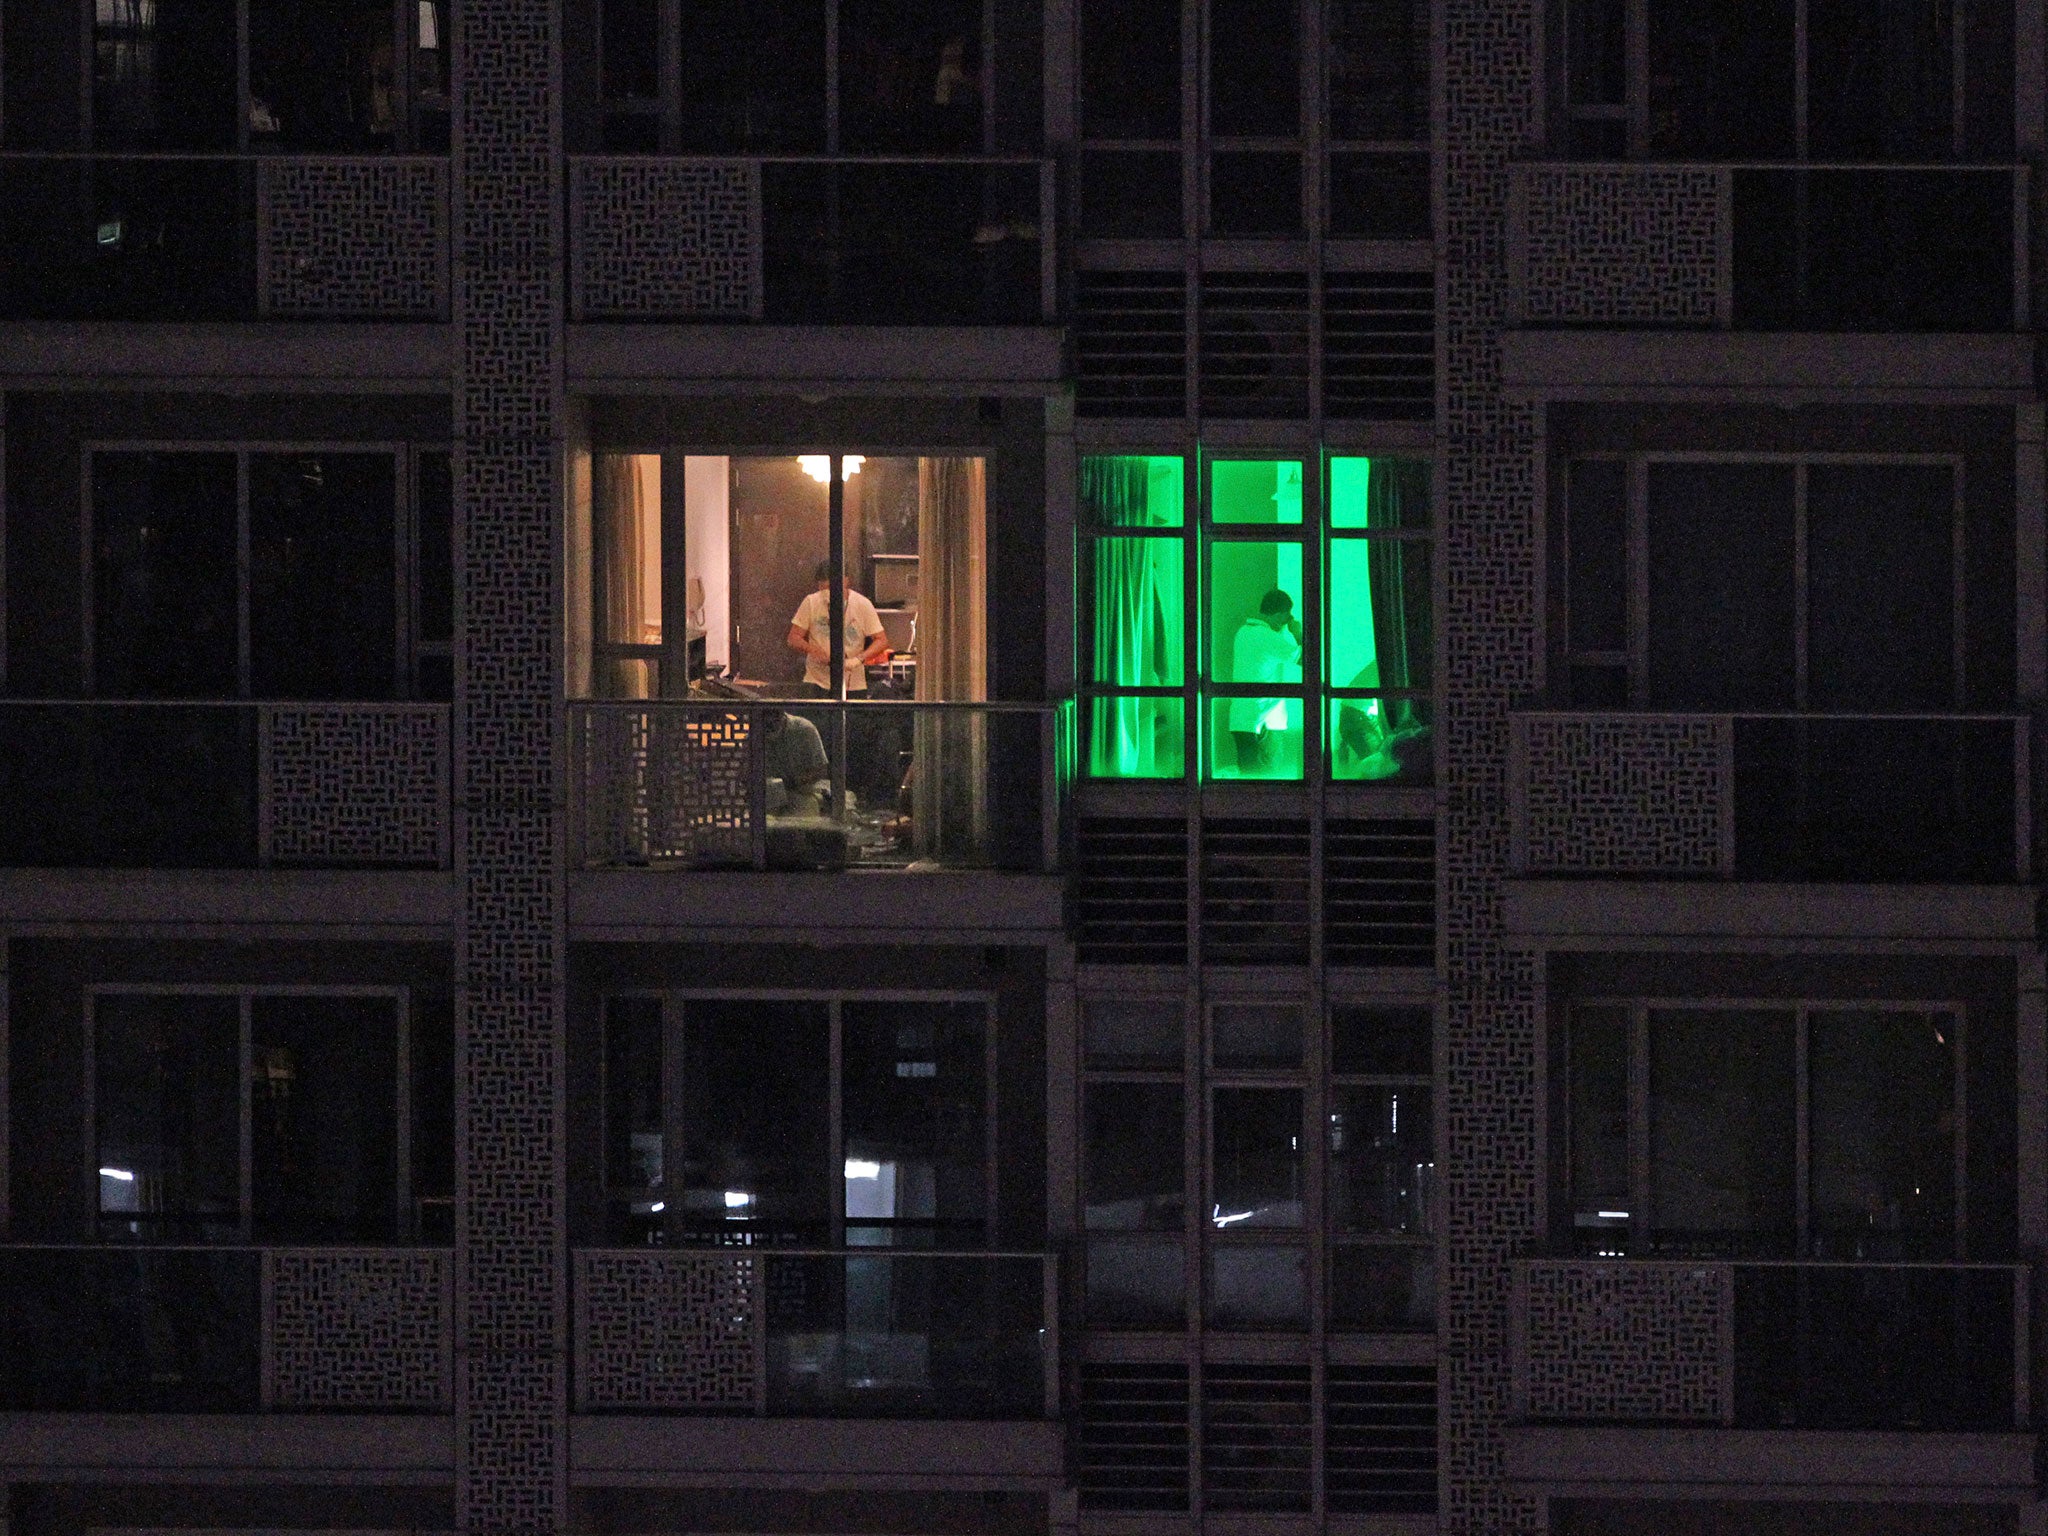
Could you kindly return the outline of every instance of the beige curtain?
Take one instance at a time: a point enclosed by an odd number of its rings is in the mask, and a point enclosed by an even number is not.
[[[601,697],[639,699],[651,697],[651,668],[646,660],[602,655],[603,646],[647,644],[650,625],[660,624],[646,583],[646,549],[658,535],[659,506],[648,494],[647,479],[636,455],[604,454],[595,458],[594,513],[596,589],[601,607],[596,628],[600,654],[593,667],[595,687]]]
[[[987,575],[984,461],[977,458],[920,458],[919,463],[919,586],[916,697],[919,701],[980,702],[987,697]],[[913,775],[913,823],[918,856],[973,863],[987,844],[987,810],[984,793],[987,753],[986,716],[977,712],[920,711],[917,722]]]

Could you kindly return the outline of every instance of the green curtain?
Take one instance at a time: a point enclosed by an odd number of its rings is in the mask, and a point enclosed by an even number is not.
[[[1103,537],[1094,545],[1091,682],[1116,688],[1181,686],[1183,675],[1184,542],[1179,538]],[[1090,773],[1100,777],[1178,776],[1183,759],[1177,702],[1150,698],[1111,697],[1099,700],[1091,718]],[[1152,461],[1144,457],[1089,457],[1081,465],[1081,498],[1098,526],[1132,528],[1153,526],[1150,486]]]

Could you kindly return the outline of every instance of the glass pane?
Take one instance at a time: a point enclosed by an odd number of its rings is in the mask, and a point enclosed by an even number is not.
[[[417,500],[415,510],[417,544],[418,626],[417,640],[429,643],[453,641],[453,494],[451,457],[445,450],[421,453],[417,460]]]
[[[1627,51],[1626,0],[1569,0],[1566,19],[1567,97],[1570,106],[1626,106]]]
[[[1426,153],[1339,152],[1328,156],[1327,232],[1333,236],[1384,240],[1427,240],[1432,234],[1432,181],[1430,159]]]
[[[1209,1223],[1219,1230],[1260,1227],[1299,1227],[1303,1221],[1301,1144],[1302,1094],[1296,1089],[1230,1088],[1214,1090],[1212,1134],[1212,1207]]]
[[[1430,1233],[1435,1175],[1430,1088],[1419,1087],[1345,1087],[1333,1091],[1329,1123],[1330,1181],[1328,1219],[1334,1232]]]
[[[1184,523],[1184,460],[1178,455],[1153,456],[1085,456],[1080,462],[1080,499],[1083,522],[1106,527],[1181,527]]]
[[[1281,699],[1220,698],[1211,700],[1210,715],[1211,746],[1208,770],[1211,779],[1300,780],[1304,772],[1303,704],[1299,698]]]
[[[1091,1069],[1160,1070],[1179,1072],[1183,1067],[1183,1008],[1178,1001],[1097,1001],[1083,1003],[1083,1029],[1086,1063]]]
[[[1263,136],[1291,138],[1300,136],[1300,104],[1299,9],[1292,5],[1273,5],[1270,0],[1209,0],[1209,131],[1216,136]]]
[[[1795,0],[1650,0],[1648,15],[1650,144],[1652,158],[1783,159],[1795,153]]]
[[[93,0],[93,135],[95,148],[158,151],[227,151],[236,148],[238,11],[234,0]]]
[[[1210,156],[1209,232],[1218,235],[1249,236],[1300,235],[1303,226],[1300,156],[1286,151],[1218,151]]]
[[[751,999],[691,999],[684,1004],[684,1071],[680,1195],[685,1236],[700,1241],[747,1240],[816,1245],[829,1239],[829,1202],[836,1194],[830,1174],[830,1025],[824,1003]]]
[[[1629,1140],[1629,1021],[1627,1009],[1615,1007],[1575,1008],[1570,1019],[1568,1101],[1573,1222],[1583,1241],[1597,1250],[1621,1252],[1632,1216]]]
[[[104,698],[237,696],[237,475],[235,458],[229,454],[99,453],[91,458],[95,604],[92,633],[96,693]]]
[[[1297,524],[1303,522],[1302,481],[1303,464],[1298,460],[1215,460],[1210,463],[1210,517],[1216,523]]]
[[[840,124],[843,148],[853,152],[975,152],[981,150],[982,16],[980,0],[838,0]]]
[[[1298,1329],[1306,1326],[1306,1251],[1300,1248],[1218,1244],[1209,1251],[1207,1320],[1212,1327],[1231,1329]]]
[[[978,1239],[987,1207],[987,1163],[985,1053],[989,1015],[981,1003],[877,1002],[843,1006],[844,1200],[849,1242],[903,1242],[895,1229],[913,1225],[945,1247]]]
[[[831,456],[812,455],[730,459],[730,531],[726,570],[733,635],[733,680],[781,696],[821,696],[831,691],[829,500]],[[842,660],[858,661],[865,654],[864,631],[882,624],[865,594],[858,606],[849,595],[843,608]],[[841,457],[847,507],[855,505],[854,481],[861,469],[852,456]],[[702,568],[709,602],[720,575],[715,559]],[[867,677],[863,666],[857,674],[863,688]],[[828,723],[822,714],[815,721],[823,731]]]
[[[98,1199],[101,1233],[166,1239],[231,1240],[240,1234],[240,1073],[239,1005],[233,996],[101,995],[94,1000],[94,1085]]]
[[[1574,461],[1569,465],[1568,560],[1567,585],[1570,645],[1574,651],[1622,651],[1627,648],[1628,578],[1626,465],[1619,461]]]
[[[1087,1087],[1084,1120],[1084,1225],[1090,1229],[1183,1230],[1184,1210],[1182,1092],[1178,1084],[1098,1082]]]
[[[1814,1256],[1831,1258],[1933,1260],[1956,1256],[1956,1089],[1959,1040],[1954,1016],[1927,1012],[1830,1011],[1813,1013],[1809,1021],[1810,1200]]]
[[[1430,1077],[1433,1069],[1433,1010],[1426,1005],[1338,1005],[1331,1009],[1332,1070],[1338,1074]]]
[[[1422,785],[1433,777],[1434,761],[1430,741],[1433,713],[1429,700],[1410,697],[1342,698],[1328,701],[1327,733],[1331,756],[1331,778],[1346,782],[1394,782]]]
[[[1084,137],[1094,139],[1179,139],[1181,131],[1181,8],[1179,0],[1081,0],[1080,15],[1081,124]]]
[[[1432,1329],[1435,1325],[1434,1251],[1422,1245],[1346,1245],[1332,1250],[1330,1278],[1330,1321],[1333,1328],[1356,1331]]]
[[[1182,1243],[1093,1237],[1087,1241],[1086,1319],[1093,1326],[1115,1328],[1181,1328],[1186,1315],[1186,1282],[1184,1253]]]
[[[681,146],[685,151],[734,152],[823,152],[825,148],[826,66],[826,6],[819,0],[681,0],[680,34],[687,41],[681,54]]]
[[[1185,707],[1183,699],[1114,697],[1091,699],[1089,713],[1089,776],[1099,778],[1179,778],[1185,775]]]
[[[1219,1069],[1298,1069],[1302,1066],[1303,1014],[1299,1005],[1216,1004],[1211,1007],[1212,1064]]]
[[[1941,0],[1807,0],[1808,93],[1808,155],[1815,160],[1919,162],[1947,160],[1954,154],[1956,12],[1964,7]]]
[[[659,0],[601,0],[602,16],[601,98],[607,103],[655,98],[659,92],[660,53]]]
[[[1430,33],[1428,0],[1330,0],[1327,23],[1328,79],[1330,136],[1338,140],[1421,140],[1429,137]]]
[[[1648,689],[1653,706],[1686,709],[1789,708],[1794,700],[1795,487],[1793,466],[1782,464],[1653,463],[1649,468],[1648,544],[1649,586]]]
[[[1126,687],[1179,687],[1184,679],[1185,544],[1178,538],[1105,537],[1094,540],[1091,682]]]
[[[1816,464],[1809,469],[1807,510],[1808,658],[1809,704],[1816,709],[1943,709],[1956,704],[1955,606],[1956,501],[1953,470],[1945,464]]]
[[[393,1239],[396,1214],[396,1003],[390,997],[258,997],[252,1004],[251,1090],[253,1229],[257,1241],[378,1242]]]
[[[1427,530],[1431,525],[1430,464],[1421,460],[1342,456],[1329,459],[1330,527],[1376,531]]]
[[[1334,688],[1426,690],[1432,685],[1431,638],[1432,595],[1429,545],[1415,539],[1333,539],[1329,552],[1329,681]]]
[[[395,462],[386,454],[256,455],[249,459],[249,519],[251,691],[258,698],[387,699],[395,689],[396,615]]]
[[[389,0],[249,0],[249,136],[252,147],[335,152],[388,151],[396,146],[398,127],[394,64],[394,16]]]
[[[635,997],[608,999],[605,1006],[605,1184],[614,1202],[615,1241],[647,1241],[657,1223],[656,1203],[663,1201],[665,1135],[663,1065],[662,1006],[659,998]]]
[[[1688,1251],[1789,1254],[1795,1231],[1796,1124],[1794,1082],[1794,1022],[1791,1013],[1756,1010],[1658,1010],[1649,1019],[1651,1214],[1657,1244]]]
[[[1080,156],[1081,198],[1080,223],[1082,235],[1101,238],[1178,238],[1183,232],[1183,195],[1180,152],[1159,150],[1084,150]]]

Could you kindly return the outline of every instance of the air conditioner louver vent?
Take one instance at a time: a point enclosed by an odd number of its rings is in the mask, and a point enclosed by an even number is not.
[[[1272,1365],[1240,1366],[1210,1365],[1204,1368],[1203,1401],[1202,1487],[1206,1508],[1217,1511],[1308,1512],[1311,1507],[1312,1424],[1310,1371],[1305,1367]]]
[[[1395,421],[1430,421],[1435,409],[1435,346],[1434,277],[1428,272],[1414,273],[1332,273],[1325,280],[1323,409],[1329,418]]]
[[[1324,908],[1325,960],[1331,965],[1434,968],[1436,939],[1435,824],[1428,820],[1333,821],[1326,826]]]
[[[1076,356],[1076,409],[1080,415],[1147,418],[1184,416],[1186,407],[1186,280],[1182,274],[1154,272],[1126,273],[1086,271],[1078,273],[1074,325]]]
[[[1229,419],[1303,419],[1309,412],[1309,291],[1307,274],[1210,273],[1203,276],[1200,289],[1201,339],[1199,352],[1201,409],[1205,416]]]
[[[1325,1498],[1330,1514],[1434,1513],[1437,1506],[1437,1414],[1435,1370],[1427,1366],[1331,1366],[1325,1382]]]
[[[1190,1443],[1188,1420],[1188,1372],[1184,1365],[1105,1363],[1081,1366],[1076,1477],[1082,1507],[1096,1510],[1178,1512],[1189,1509],[1188,1467]]]
[[[1177,818],[1081,818],[1077,829],[1075,885],[1078,953],[1083,963],[1179,965],[1187,961],[1189,859],[1187,823]]]
[[[1226,965],[1307,964],[1309,943],[1310,838],[1306,819],[1221,819],[1207,821],[1203,828],[1202,946],[1204,963]]]

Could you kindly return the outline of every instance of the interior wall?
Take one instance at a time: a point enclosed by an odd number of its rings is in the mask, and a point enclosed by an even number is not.
[[[730,542],[730,459],[726,456],[693,455],[685,457],[685,550],[688,578],[703,582],[707,667],[714,672],[731,661]]]

